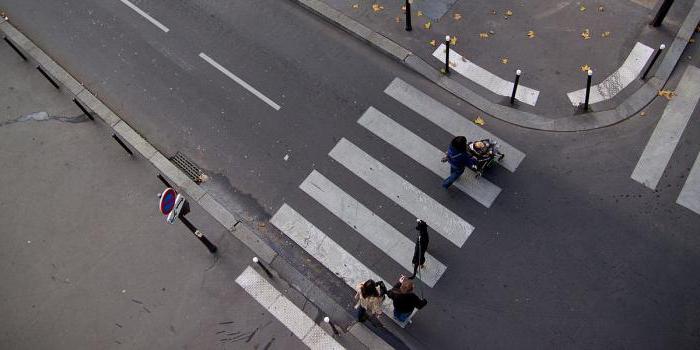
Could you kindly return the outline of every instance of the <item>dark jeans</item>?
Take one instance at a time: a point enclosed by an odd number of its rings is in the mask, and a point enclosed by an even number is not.
[[[412,312],[405,313],[401,313],[394,309],[394,318],[395,318],[401,322],[405,322],[412,313]]]
[[[465,169],[466,168],[462,167],[459,168],[451,166],[450,172],[450,176],[443,181],[442,185],[444,188],[448,188],[450,186],[464,173]]]
[[[356,308],[357,314],[356,313],[358,322],[363,322],[370,318],[369,317],[365,308],[361,306],[358,306],[357,310]]]

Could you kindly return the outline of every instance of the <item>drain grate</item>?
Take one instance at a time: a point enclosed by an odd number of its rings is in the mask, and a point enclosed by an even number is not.
[[[201,169],[193,162],[183,154],[178,151],[174,156],[169,159],[174,164],[180,169],[191,179],[198,184],[202,182],[203,173]]]

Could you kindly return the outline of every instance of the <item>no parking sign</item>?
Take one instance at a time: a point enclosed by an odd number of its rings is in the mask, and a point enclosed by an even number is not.
[[[166,188],[160,196],[159,207],[160,210],[163,215],[167,215],[166,222],[173,224],[178,216],[180,211],[185,203],[185,198],[179,194],[172,188]]]

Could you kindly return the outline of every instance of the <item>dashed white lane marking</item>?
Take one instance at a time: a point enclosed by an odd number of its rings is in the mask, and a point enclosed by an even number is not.
[[[435,147],[373,107],[369,108],[357,122],[388,143],[433,172],[443,179],[450,175],[450,167],[448,163],[443,163],[439,160],[444,156],[444,152]],[[500,188],[482,177],[476,178],[473,171],[466,169],[465,174],[458,179],[453,185],[486,207],[490,207],[500,192]]]
[[[700,214],[700,153],[699,153],[688,176],[677,200],[676,203],[685,207],[693,211],[698,214]]]
[[[501,78],[483,68],[468,60],[454,50],[450,49],[450,68],[470,80],[492,92],[498,95],[510,97],[512,93],[514,83]],[[537,102],[539,91],[519,84],[516,94],[516,99],[526,104],[534,106]],[[433,56],[445,64],[445,51],[446,47],[444,43],[433,52]]]
[[[455,135],[463,135],[469,140],[477,140],[487,138],[498,142],[500,150],[505,154],[505,158],[499,164],[510,171],[514,172],[526,155],[506,142],[466,119],[454,111],[399,78],[395,78],[390,85],[386,88],[384,92],[417,113],[424,117],[449,133]]]
[[[383,278],[368,268],[287,204],[285,203],[271,218],[270,222],[333,273],[342,279],[354,290],[357,285],[371,279],[375,281],[391,281],[391,279]],[[400,324],[393,316],[393,305],[390,299],[386,298],[382,306],[384,313],[389,316],[395,323]]]
[[[631,176],[634,180],[643,184],[654,191],[669,162],[700,97],[700,69],[693,66],[688,66],[681,79],[676,89],[677,96],[669,101],[642,154]]]
[[[167,28],[167,27],[144,11],[139,8],[128,0],[120,0],[121,2],[145,18],[160,29],[165,32],[169,32],[169,28]]]
[[[473,226],[410,183],[343,137],[330,152],[330,156],[366,182],[416,217],[425,221],[437,232],[459,247],[463,245],[474,229]],[[435,186],[440,186],[440,182],[436,181]]]
[[[589,104],[593,104],[599,102],[612,98],[637,78],[646,64],[646,63],[655,50],[641,43],[637,42],[627,58],[620,68],[597,85],[591,86],[589,100]],[[572,105],[577,106],[585,102],[585,96],[586,88],[567,93]]]
[[[225,75],[243,87],[257,97],[263,101],[276,110],[279,110],[281,107],[276,103],[270,99],[250,85],[243,80],[238,77],[227,69],[205,54],[200,52],[199,56],[220,71]]]
[[[389,256],[407,270],[412,271],[412,260],[415,243],[394,228],[317,171],[315,169],[303,182],[299,187],[305,192]],[[426,262],[425,266],[418,275],[421,280],[431,287],[435,285],[446,269],[445,265],[426,252]]]
[[[235,279],[236,283],[240,286],[276,318],[307,346],[312,349],[345,349],[339,344],[300,309],[284,296],[261,275],[255,270],[249,266]]]

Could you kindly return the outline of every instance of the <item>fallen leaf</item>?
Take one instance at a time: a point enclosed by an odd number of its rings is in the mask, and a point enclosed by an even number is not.
[[[372,5],[372,8],[374,12],[379,12],[385,8],[381,5],[377,3],[376,3]]]
[[[640,116],[646,116],[646,112],[644,111],[643,110],[640,114]]]
[[[455,36],[451,36],[450,43],[452,46],[456,45],[457,41],[457,37]]]
[[[694,38],[690,38],[689,41],[689,43],[694,43],[695,41],[695,39]]]
[[[509,58],[507,57],[502,57],[500,60],[502,64],[507,64],[509,60]]]
[[[591,67],[589,65],[585,64],[580,67],[580,70],[584,72],[589,72],[587,71],[591,70]]]
[[[267,225],[264,223],[259,223],[259,227],[264,227]]]
[[[606,38],[610,36],[611,32],[607,31],[606,31],[602,33],[601,36],[601,37]]]
[[[353,9],[358,9],[359,8],[359,4],[355,4],[353,5],[352,6]]]
[[[406,7],[407,6],[403,5],[402,4],[401,9],[404,13],[406,11]]]
[[[453,15],[453,19],[456,20],[460,20],[462,17],[462,15],[458,13],[454,13]]]
[[[430,29],[432,23],[431,22],[427,22],[422,26],[426,29]]]
[[[449,66],[454,68],[455,67],[458,65],[453,61],[449,61]]]
[[[481,126],[483,126],[485,124],[485,120],[479,116],[476,116],[478,117],[474,120],[474,124]]]
[[[579,9],[579,11],[583,12],[583,11],[587,10],[586,9],[585,5],[581,3]]]
[[[604,12],[605,8],[604,10],[604,6],[599,6],[598,9],[599,12]]]
[[[535,33],[534,31],[530,30],[529,32],[528,30],[527,37],[530,38],[534,38],[536,34]]]
[[[673,96],[677,95],[674,91],[670,90],[660,90],[658,94],[659,96],[663,96],[664,97],[668,100],[672,100]]]
[[[417,11],[417,15],[418,17],[423,16],[423,12],[421,11]]]
[[[581,34],[581,35],[585,41],[586,40],[590,39],[591,36],[590,31],[589,29],[585,29]]]
[[[401,20],[400,16],[396,16],[395,18],[395,22],[398,23],[402,22],[401,21]]]
[[[434,47],[435,47],[437,43],[436,40],[435,41],[434,39],[430,41],[429,44]]]
[[[504,16],[507,17],[509,17],[513,15],[513,14],[512,10],[508,9],[504,12]]]
[[[479,34],[480,38],[484,39],[489,37],[489,34],[485,32],[483,32]]]

